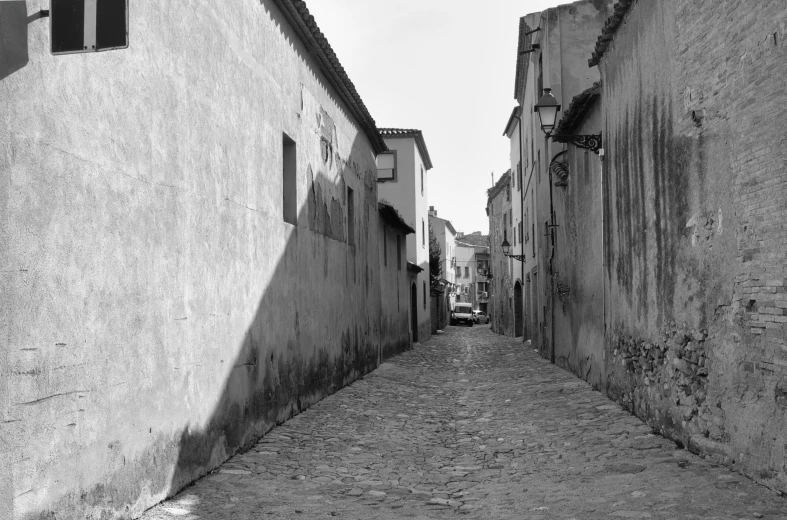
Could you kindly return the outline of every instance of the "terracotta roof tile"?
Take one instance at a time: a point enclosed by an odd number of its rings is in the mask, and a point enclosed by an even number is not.
[[[379,131],[383,138],[414,138],[418,147],[421,156],[424,162],[424,166],[429,170],[433,167],[425,142],[422,131],[417,129],[384,128],[380,128]]]
[[[599,81],[592,86],[581,93],[573,97],[568,109],[565,112],[556,129],[555,134],[569,134],[587,112],[601,93],[601,82]]]
[[[624,20],[626,16],[637,0],[618,0],[613,8],[613,14],[607,20],[602,30],[602,34],[598,37],[594,52],[588,63],[590,67],[597,66],[606,51],[608,46],[612,41],[616,32]]]

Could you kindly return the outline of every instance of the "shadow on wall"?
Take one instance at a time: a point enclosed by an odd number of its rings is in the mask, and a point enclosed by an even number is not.
[[[40,12],[28,17],[26,1],[0,1],[0,81],[26,66],[29,60],[28,53],[28,24],[40,18]]]
[[[298,187],[307,178],[307,195],[297,194],[305,204],[298,212],[297,222],[261,296],[254,316],[240,345],[211,417],[202,429],[184,429],[178,441],[178,455],[168,493],[174,494],[236,453],[250,447],[266,432],[377,367],[380,359],[380,270],[377,249],[377,196],[375,180],[349,157],[342,159],[331,146],[326,154],[325,133],[321,138],[305,130],[301,135],[315,141],[298,143]],[[348,226],[348,187],[354,188],[353,226]],[[348,150],[351,155],[370,148],[360,135]],[[282,330],[287,341],[276,340],[270,329]],[[317,163],[307,163],[305,157],[316,158]],[[348,230],[354,230],[352,240],[348,236]],[[258,247],[266,247],[265,242],[257,242]],[[249,270],[261,268],[250,264]]]

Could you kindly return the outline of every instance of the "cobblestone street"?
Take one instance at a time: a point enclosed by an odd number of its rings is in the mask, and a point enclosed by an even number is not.
[[[725,468],[710,463],[653,434],[648,427],[572,375],[548,363],[514,340],[493,334],[487,325],[470,328],[454,327],[382,365],[379,369],[268,433],[253,449],[236,457],[171,500],[148,511],[143,519],[224,519],[305,518],[384,519],[400,518],[575,519],[653,518],[662,520],[787,518],[787,503],[782,497]]]

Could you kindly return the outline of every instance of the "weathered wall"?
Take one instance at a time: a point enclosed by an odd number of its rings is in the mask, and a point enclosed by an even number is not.
[[[587,67],[587,58],[606,19],[610,3],[608,0],[584,0],[542,11],[539,25],[542,29],[537,35],[537,41],[541,46],[541,51],[532,54],[533,82],[527,87],[534,90],[536,101],[541,94],[538,82],[541,76],[544,87],[552,88],[552,93],[565,111],[574,97],[593,85],[599,78],[598,68]],[[537,269],[531,271],[531,283],[536,294],[531,297],[531,306],[536,307],[533,313],[534,345],[543,357],[557,361],[557,339],[559,324],[557,313],[563,309],[558,295],[557,262],[567,251],[562,251],[553,235],[559,228],[552,227],[551,215],[555,200],[555,189],[550,182],[548,169],[553,159],[566,149],[565,145],[546,139],[537,116],[531,109],[524,112],[525,117],[531,118],[535,127],[534,140],[536,171],[531,189],[535,192],[536,204],[533,235],[539,236],[536,257]],[[557,215],[554,224],[561,227],[563,223]]]
[[[381,303],[380,307],[381,313],[380,323],[381,361],[407,350],[411,347],[409,316],[409,306],[410,300],[407,268],[406,241],[406,234],[396,227],[389,226],[381,217],[379,224],[380,289]],[[397,260],[397,236],[401,244],[401,257]]]
[[[787,489],[787,419],[785,393],[787,386],[787,318],[785,216],[784,134],[786,57],[782,41],[787,25],[787,12],[781,2],[765,1],[662,0],[635,4],[601,63],[607,124],[604,135],[607,152],[608,239],[607,274],[610,290],[608,393],[666,434],[697,450],[733,464],[756,479],[783,491]]]
[[[514,280],[519,274],[520,265],[504,255],[501,248],[505,237],[511,245],[513,228],[509,225],[507,219],[512,207],[510,184],[510,173],[506,172],[499,180],[491,192],[487,207],[488,211],[490,251],[489,262],[493,277],[490,284],[488,311],[490,317],[491,329],[494,333],[514,337],[514,321],[513,308],[509,300],[513,293]]]
[[[424,166],[413,137],[404,138],[384,138],[388,148],[396,152],[397,170],[397,177],[395,181],[380,182],[378,187],[381,200],[386,200],[398,210],[404,219],[416,232],[407,236],[407,259],[424,270],[417,274],[418,307],[418,341],[424,343],[431,335],[430,311],[428,302],[429,298],[428,233],[428,204],[426,186],[426,171],[424,171],[424,192],[421,194],[420,170]]]
[[[169,4],[140,0],[130,10],[131,46],[127,50],[55,57],[49,54],[48,20],[27,23],[27,63],[19,69],[4,67],[0,82],[0,233],[2,261],[2,312],[0,434],[11,465],[0,464],[1,496],[14,496],[12,518],[107,518],[132,516],[216,465],[274,425],[376,366],[379,351],[380,309],[376,173],[371,148],[271,1],[220,4],[198,0]],[[297,226],[282,221],[282,133],[297,141]],[[356,247],[347,245],[347,187],[355,192]],[[28,14],[48,7],[48,1],[27,1]],[[321,155],[321,138],[331,152]]]
[[[555,213],[560,226],[555,229],[557,248],[555,289],[557,294],[555,312],[555,362],[586,380],[599,389],[605,380],[604,341],[604,320],[603,249],[602,164],[599,156],[586,149],[569,146],[567,152],[556,159],[553,171],[566,172],[565,181],[558,175],[552,176]],[[594,106],[572,133],[581,135],[598,134],[603,127],[603,115],[601,103],[598,99]]]

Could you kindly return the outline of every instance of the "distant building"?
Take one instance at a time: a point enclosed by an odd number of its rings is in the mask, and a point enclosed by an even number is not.
[[[381,155],[383,160],[378,159],[378,163],[391,168],[378,168],[378,195],[380,201],[392,205],[402,216],[408,225],[415,229],[415,233],[407,236],[407,248],[408,262],[420,269],[415,275],[415,280],[411,287],[411,301],[417,303],[412,311],[415,318],[412,331],[414,341],[425,341],[431,336],[430,307],[428,236],[428,209],[427,172],[433,167],[421,130],[412,129],[382,128],[380,132],[389,151]]]
[[[512,214],[511,187],[511,172],[507,170],[487,193],[488,199],[486,211],[489,219],[490,266],[492,277],[490,283],[489,310],[492,331],[502,335],[514,336],[514,307],[513,294],[515,269],[519,268],[519,263],[503,254],[501,246],[504,241],[511,242],[512,226],[510,222]]]
[[[434,232],[441,249],[441,264],[442,272],[441,277],[444,284],[444,297],[446,298],[445,307],[448,310],[452,309],[456,298],[456,231],[450,221],[437,216],[437,210],[432,206],[430,206],[429,215],[429,222]]]
[[[457,282],[457,289],[456,302],[471,302],[475,310],[482,310],[488,313],[488,302],[487,291],[479,291],[479,282],[483,283],[482,288],[486,290],[487,278],[478,274],[478,268],[487,269],[489,261],[488,252],[488,236],[477,233],[472,241],[478,245],[457,240],[456,254],[457,260],[456,274]]]

